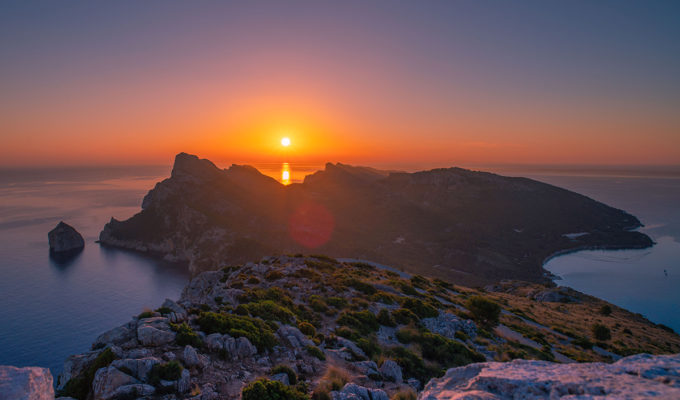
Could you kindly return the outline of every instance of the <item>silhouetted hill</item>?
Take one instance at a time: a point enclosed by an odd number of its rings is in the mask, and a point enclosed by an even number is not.
[[[458,168],[438,169],[413,173],[381,171],[371,168],[328,163],[324,169],[305,178],[304,183],[285,186],[249,166],[234,165],[221,170],[211,162],[182,152],[176,158],[171,177],[157,184],[144,199],[141,212],[126,221],[111,220],[99,236],[102,243],[161,255],[169,259],[188,261],[193,271],[216,269],[271,254],[318,253],[369,260],[470,285],[492,282],[507,278],[540,281],[544,279],[543,260],[558,252],[587,248],[639,248],[651,246],[653,242],[644,234],[630,230],[640,226],[639,220],[632,215],[568,190],[525,178],[508,177]]]

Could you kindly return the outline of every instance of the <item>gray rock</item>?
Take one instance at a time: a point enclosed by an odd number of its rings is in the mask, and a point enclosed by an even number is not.
[[[395,361],[391,360],[385,360],[380,367],[380,372],[386,380],[389,380],[398,383],[402,383],[402,372],[401,368]]]
[[[177,382],[176,388],[179,393],[185,393],[189,391],[191,387],[190,380],[190,373],[187,369],[183,369],[185,370],[182,370],[180,378]]]
[[[110,365],[121,370],[126,370],[130,371],[130,374],[140,380],[145,380],[149,372],[150,372],[154,365],[161,363],[161,360],[155,357],[146,357],[138,359],[124,359],[114,360]]]
[[[113,399],[127,398],[149,396],[154,394],[155,390],[153,386],[146,384],[131,384],[129,385],[123,385],[116,389],[112,397]]]
[[[207,335],[205,339],[205,343],[209,350],[214,351],[218,351],[224,349],[224,340],[223,335],[222,335],[218,333],[212,333],[214,334]]]
[[[411,378],[407,379],[407,384],[414,389],[414,390],[419,391],[421,387],[421,383],[418,379],[414,378]]]
[[[190,345],[186,345],[183,352],[183,359],[186,366],[191,367],[199,366],[202,364],[198,354],[196,350]]]
[[[454,314],[446,312],[441,312],[436,318],[425,318],[420,321],[430,331],[441,335],[450,339],[455,339],[455,335],[456,331],[463,331],[468,336],[472,338],[476,337],[476,326],[474,322],[470,320],[465,320],[460,318]]]
[[[93,345],[94,348],[102,347],[108,344],[120,345],[129,341],[134,338],[134,328],[129,325],[131,324],[126,324],[112,329],[98,336]]]
[[[84,370],[101,352],[101,349],[96,351],[93,351],[82,354],[72,355],[68,357],[58,378],[57,385],[57,391],[63,389],[67,382],[72,378],[81,374]]]
[[[48,238],[50,250],[55,253],[60,253],[71,252],[81,250],[84,246],[84,240],[81,234],[76,231],[73,227],[61,221],[55,228],[48,233]]]
[[[598,363],[580,363],[560,364],[543,361],[519,360],[504,363],[498,362],[479,363],[451,369],[441,378],[431,380],[418,398],[422,400],[450,399],[453,393],[456,399],[497,399],[560,398],[565,396],[583,398],[641,398],[680,399],[680,354],[657,356],[642,354],[624,358],[612,364]]]
[[[92,386],[94,396],[94,400],[106,400],[111,399],[117,396],[117,390],[122,386],[136,384],[140,383],[137,379],[121,371],[112,365],[99,369],[95,374]]]
[[[253,345],[250,342],[247,338],[243,337],[236,338],[235,356],[240,359],[247,358],[257,354],[257,348]]]
[[[546,289],[533,294],[532,298],[539,302],[552,302],[565,303],[580,302],[577,298],[569,294],[567,288],[557,287],[559,288]]]
[[[389,398],[383,390],[379,389],[372,389],[360,386],[353,383],[347,383],[342,389],[341,391],[335,391],[331,392],[331,399],[334,400],[389,400]]]
[[[54,400],[53,378],[48,368],[32,367],[19,368],[11,366],[0,366],[0,400]]]
[[[303,348],[307,346],[314,345],[314,342],[301,332],[298,328],[288,325],[281,325],[277,331],[277,335],[286,343],[286,342],[295,349],[299,349]]]
[[[353,353],[362,358],[366,358],[366,355],[355,343],[348,339],[339,336],[336,338],[339,346],[340,346],[341,351],[343,348],[348,350],[352,353]]]
[[[137,338],[140,343],[145,346],[161,346],[173,342],[175,338],[176,334],[170,330],[167,317],[153,317],[151,318],[142,319],[138,321],[137,332]]]
[[[279,373],[271,376],[271,380],[278,381],[286,385],[289,385],[290,383],[289,379],[288,374],[284,373]]]
[[[378,375],[378,368],[377,364],[373,361],[360,361],[352,363],[352,364],[357,371],[362,374],[366,376],[373,375]]]
[[[169,315],[170,322],[175,323],[181,322],[187,319],[188,314],[185,309],[178,304],[172,300],[166,299],[162,305],[163,308],[167,308],[173,311]]]

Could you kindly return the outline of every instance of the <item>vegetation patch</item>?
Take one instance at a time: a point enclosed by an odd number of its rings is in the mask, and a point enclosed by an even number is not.
[[[202,312],[198,317],[197,322],[203,332],[207,334],[216,333],[227,334],[233,337],[245,337],[260,350],[272,348],[277,342],[276,338],[271,327],[262,320],[253,317],[230,314],[224,314],[212,312]]]
[[[107,348],[99,354],[87,368],[79,375],[70,379],[66,384],[62,390],[57,393],[57,397],[72,397],[79,400],[86,400],[91,389],[95,374],[98,369],[106,367],[110,365],[116,357],[110,348]]]
[[[202,346],[202,341],[198,334],[185,322],[179,324],[170,324],[171,328],[176,332],[176,336],[175,340],[177,344],[181,346],[190,345],[197,348]]]
[[[275,381],[264,378],[259,379],[250,383],[243,388],[241,396],[242,400],[309,400],[309,396],[305,393],[300,391],[295,387],[286,385],[278,381]]]
[[[337,321],[338,324],[344,326],[354,329],[363,334],[368,334],[376,331],[379,329],[380,325],[375,315],[367,310],[362,311],[357,311],[343,312],[340,316]]]
[[[278,321],[284,323],[289,323],[295,319],[294,314],[287,308],[279,305],[275,302],[271,300],[265,300],[243,305],[252,316],[261,318],[266,321]]]
[[[501,309],[499,304],[482,296],[471,296],[466,302],[466,307],[470,312],[473,319],[483,326],[489,328],[498,325]]]
[[[177,380],[181,377],[181,373],[183,369],[180,363],[176,361],[170,361],[170,362],[159,364],[155,364],[149,372],[147,376],[147,380],[150,384],[154,386],[158,386],[161,380],[165,380],[172,381]]]
[[[288,376],[289,383],[294,386],[297,382],[297,375],[293,369],[287,365],[280,364],[271,369],[270,374],[273,375],[284,373]]]

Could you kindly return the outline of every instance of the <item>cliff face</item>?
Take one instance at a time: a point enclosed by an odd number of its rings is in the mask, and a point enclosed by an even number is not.
[[[556,252],[581,248],[637,248],[651,246],[652,242],[646,235],[629,230],[640,226],[640,222],[633,216],[573,192],[525,178],[513,178],[455,168],[409,173],[389,172],[340,164],[327,164],[325,169],[307,177],[303,183],[284,186],[251,167],[235,165],[222,171],[209,161],[183,153],[177,156],[171,177],[157,184],[144,199],[141,212],[126,221],[111,220],[100,234],[100,241],[105,244],[156,253],[173,260],[189,261],[194,271],[213,269],[222,262],[242,262],[269,254],[281,254],[312,251],[331,255],[365,259],[467,284],[482,284],[509,278],[536,281],[544,280],[543,260]]]

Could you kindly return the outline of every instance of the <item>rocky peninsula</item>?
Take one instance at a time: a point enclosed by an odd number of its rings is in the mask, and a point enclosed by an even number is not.
[[[333,256],[369,260],[412,272],[469,285],[483,285],[509,278],[543,283],[549,274],[542,267],[544,261],[555,253],[587,248],[643,248],[654,244],[648,236],[633,230],[642,224],[634,216],[576,193],[537,181],[457,168],[440,169],[411,173],[382,171],[370,168],[328,163],[324,169],[306,177],[303,183],[285,186],[249,166],[236,165],[221,170],[208,160],[183,153],[177,155],[170,178],[158,183],[144,198],[141,212],[126,221],[111,220],[99,235],[102,244],[155,254],[170,260],[187,262],[194,273],[210,270],[226,259],[235,264],[271,255],[314,251]]]

